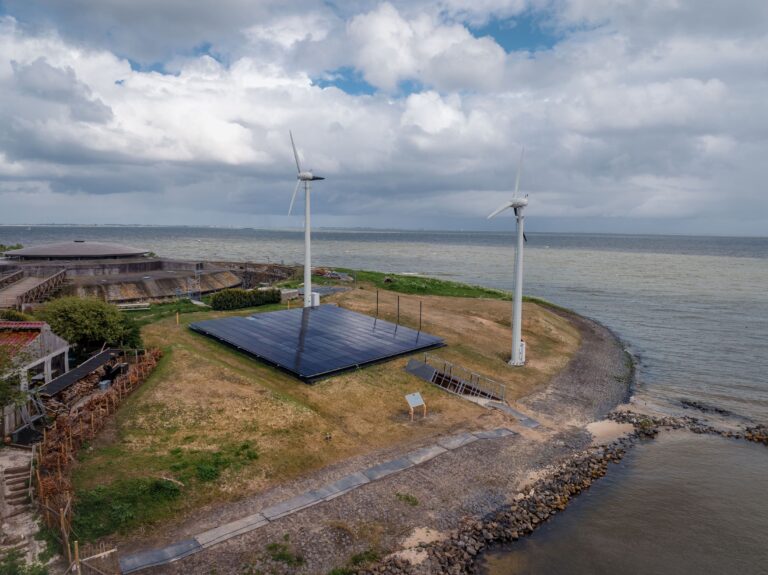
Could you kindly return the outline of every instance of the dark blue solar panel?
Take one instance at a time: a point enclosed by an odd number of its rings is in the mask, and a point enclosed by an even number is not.
[[[190,325],[191,329],[227,343],[293,374],[307,382],[348,369],[412,352],[445,345],[441,338],[332,305],[323,305],[315,308],[300,308],[255,314],[249,317],[234,317],[198,322]]]

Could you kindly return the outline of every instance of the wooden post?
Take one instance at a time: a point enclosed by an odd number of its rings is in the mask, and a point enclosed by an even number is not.
[[[420,332],[422,328],[422,302],[420,299],[419,304],[419,329],[418,331]]]
[[[68,531],[66,528],[66,524],[64,512],[64,508],[59,508],[59,521],[64,545],[66,549],[68,563],[71,564],[72,562],[72,558],[69,540],[69,536]],[[74,544],[77,545],[77,543]]]
[[[397,299],[397,319],[396,324],[399,325],[400,309],[400,297],[398,294]]]
[[[79,544],[77,540],[74,543],[74,560],[75,568],[72,572],[80,574],[81,573],[80,566],[81,568],[79,553]]]
[[[378,317],[379,313],[379,291],[377,288],[376,293],[376,317]]]

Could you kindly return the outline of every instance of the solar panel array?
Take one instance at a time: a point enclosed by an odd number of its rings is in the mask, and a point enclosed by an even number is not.
[[[234,317],[198,322],[190,325],[191,329],[222,341],[291,373],[308,382],[346,370],[412,352],[445,345],[441,338],[332,305],[324,305],[313,308],[300,308],[255,314],[248,317]]]

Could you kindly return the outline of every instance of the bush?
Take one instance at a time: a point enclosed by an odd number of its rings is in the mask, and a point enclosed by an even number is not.
[[[36,315],[48,323],[56,334],[82,350],[87,351],[101,348],[105,343],[109,346],[136,348],[143,347],[139,329],[132,318],[121,313],[115,306],[95,298],[64,297],[51,301],[38,311]]]
[[[8,552],[0,561],[0,575],[47,575],[48,571],[46,567],[37,562],[30,565],[26,563],[22,554],[19,550],[14,549]]]
[[[0,320],[7,321],[32,321],[34,318],[30,315],[21,312],[13,309],[4,309],[0,311]]]
[[[212,295],[210,300],[211,307],[215,310],[231,310],[249,307],[255,307],[266,304],[276,303],[280,303],[280,293],[277,289],[248,291],[243,289],[236,288],[223,290]]]

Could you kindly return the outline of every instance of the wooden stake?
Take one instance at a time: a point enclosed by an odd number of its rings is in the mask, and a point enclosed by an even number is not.
[[[74,572],[79,574],[80,573],[81,573],[80,567],[79,546],[77,539],[74,543],[74,552],[75,556],[74,558],[75,564],[75,568]]]
[[[59,508],[59,522],[64,544],[66,549],[67,557],[69,563],[71,564],[72,560],[71,550],[70,548],[68,532],[66,526],[64,512],[64,508]],[[77,543],[74,544],[77,546]]]

